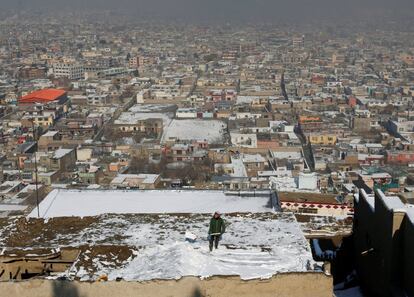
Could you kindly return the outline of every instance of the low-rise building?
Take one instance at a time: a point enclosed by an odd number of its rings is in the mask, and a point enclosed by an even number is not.
[[[160,182],[160,176],[156,174],[118,174],[110,183],[111,187],[118,188],[126,188],[147,189],[155,189]]]

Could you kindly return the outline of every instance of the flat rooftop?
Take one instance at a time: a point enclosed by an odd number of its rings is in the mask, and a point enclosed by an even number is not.
[[[152,190],[133,191],[111,190],[75,190],[55,189],[39,204],[40,214],[41,218],[66,217],[76,216],[77,217],[96,216],[109,213],[122,214],[147,214],[170,213],[206,213],[210,214],[217,210],[223,213],[245,213],[250,212],[254,213],[273,212],[272,203],[270,198],[270,194],[261,196],[241,197],[241,196],[226,194],[221,191]],[[37,217],[37,209],[34,209],[29,215],[29,217]]]
[[[162,139],[163,143],[173,139],[178,139],[186,141],[202,141],[206,140],[211,144],[222,144],[226,141],[225,137],[227,126],[225,122],[218,120],[212,120],[190,119],[180,120],[174,119],[165,130]]]
[[[285,213],[235,213],[222,216],[228,225],[218,250],[208,251],[207,231],[211,215],[203,214],[109,214],[92,217],[60,217],[47,220],[21,217],[0,218],[0,250],[4,247],[14,250],[23,250],[32,255],[31,249],[38,250],[49,248],[79,248],[80,255],[74,266],[63,273],[51,276],[53,278],[64,276],[70,279],[85,281],[95,280],[105,274],[109,280],[144,281],[163,279],[179,279],[186,276],[205,278],[212,276],[238,276],[242,279],[267,279],[278,273],[299,272],[309,271],[314,264],[310,248],[293,214]],[[193,244],[184,239],[189,231],[197,238]]]

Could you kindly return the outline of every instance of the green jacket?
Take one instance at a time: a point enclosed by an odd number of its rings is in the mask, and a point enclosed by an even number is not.
[[[209,229],[208,234],[213,234],[217,233],[222,234],[225,232],[225,223],[223,219],[221,218],[216,219],[216,218],[213,217],[210,221]]]

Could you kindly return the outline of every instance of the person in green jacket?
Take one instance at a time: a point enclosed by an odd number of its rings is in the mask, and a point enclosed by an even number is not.
[[[219,211],[216,211],[210,221],[209,229],[208,233],[209,237],[209,247],[211,252],[213,249],[213,243],[216,249],[217,249],[220,240],[222,235],[225,231],[225,223],[223,219],[222,220],[221,215]]]

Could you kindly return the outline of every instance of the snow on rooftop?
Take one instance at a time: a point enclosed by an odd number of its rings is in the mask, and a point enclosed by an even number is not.
[[[375,198],[373,194],[367,194],[364,189],[361,189],[361,194],[357,193],[354,196],[356,200],[357,201],[358,201],[362,198],[365,200],[373,212],[374,210],[375,212]]]
[[[142,281],[156,279],[178,279],[184,276],[195,276],[203,278],[216,275],[222,275],[226,276],[233,275],[239,276],[243,279],[269,278],[280,272],[306,271],[307,263],[313,263],[311,252],[298,223],[294,220],[293,215],[284,215],[274,219],[269,218],[262,220],[256,218],[236,217],[224,217],[228,225],[227,231],[223,236],[220,248],[210,253],[208,249],[208,243],[205,239],[209,217],[205,221],[193,222],[189,230],[197,238],[195,243],[184,242],[183,236],[179,234],[179,230],[168,233],[167,243],[159,244],[147,244],[145,249],[134,259],[124,267],[113,271],[109,273],[109,279],[115,279],[119,277],[130,281],[137,280]],[[152,233],[156,232],[152,226],[142,226],[138,228],[132,228],[128,231],[137,243],[149,241]],[[230,250],[225,246],[233,246]]]
[[[235,158],[237,157],[231,157],[231,164],[233,169],[233,173],[231,173],[231,176],[234,177],[246,177],[248,176],[247,173],[245,166],[243,163],[242,159],[239,158],[241,157]]]
[[[24,210],[29,206],[25,205],[7,204],[0,204],[0,212],[3,211],[22,211]]]
[[[243,197],[227,195],[224,192],[218,191],[121,191],[109,190],[105,191],[83,190],[73,190],[55,189],[40,203],[40,213],[42,218],[79,216],[80,217],[95,216],[107,213],[125,214],[131,213],[212,213],[217,210],[224,213],[241,212],[272,212],[270,197]],[[29,217],[37,217],[37,211],[33,210]]]
[[[12,197],[8,197],[6,196],[2,201],[3,204],[11,204],[16,205],[20,204],[26,200],[30,194],[30,192],[34,192],[36,188],[36,185],[32,185],[30,184],[26,186]]]
[[[406,214],[409,221],[414,225],[414,205],[408,204],[406,206]]]
[[[42,136],[48,137],[52,137],[59,133],[58,131],[49,131],[44,134]]]
[[[391,210],[394,212],[404,212],[411,223],[414,224],[414,205],[410,204],[404,204],[400,199],[398,196],[386,196],[382,191],[378,191],[380,197],[384,204],[387,209]],[[365,200],[373,211],[375,210],[375,198],[374,193],[370,195],[366,194],[364,190],[361,190],[362,193]],[[362,195],[354,194],[356,201],[359,201]]]
[[[404,212],[405,210],[404,204],[403,203],[398,196],[386,196],[382,191],[378,190],[377,191],[377,192],[379,196],[388,210],[392,210],[395,212],[400,212],[400,211]]]
[[[163,120],[163,124],[165,128],[166,127],[170,124],[172,116],[174,115],[171,113],[151,113],[147,112],[143,113],[127,112],[123,112],[119,117],[114,123],[117,125],[131,125],[136,124],[140,121],[152,119],[159,119]]]
[[[176,105],[172,104],[135,104],[135,105],[131,107],[128,111],[130,112],[137,113],[143,113],[162,112],[172,110],[176,108]]]
[[[19,181],[6,181],[0,185],[0,194],[4,195],[6,194],[13,193],[20,185],[21,187],[21,182]]]
[[[289,213],[252,213],[248,214],[232,214],[222,215],[227,227],[218,250],[209,253],[206,237],[211,214],[107,214],[92,218],[77,219],[76,228],[67,228],[75,223],[72,218],[56,218],[52,220],[39,221],[35,224],[24,219],[20,222],[27,227],[27,242],[31,243],[31,248],[70,247],[81,247],[85,249],[80,255],[78,261],[63,275],[83,281],[97,280],[101,275],[107,275],[109,280],[123,279],[127,281],[145,281],[161,279],[178,279],[185,276],[194,276],[203,278],[216,275],[227,276],[239,276],[243,279],[269,278],[277,273],[296,272],[304,272],[314,265],[310,248],[293,214]],[[16,224],[16,218],[10,218],[7,225],[0,225],[0,244],[10,244],[17,231],[13,231]],[[116,250],[121,246],[133,253],[128,259],[119,261]],[[195,239],[194,243],[185,242],[186,233],[191,233]],[[92,259],[90,252],[96,248],[102,253]],[[109,248],[110,254],[99,248],[104,246]]]
[[[380,143],[367,143],[364,145],[368,148],[383,148],[383,145]]]
[[[54,152],[53,158],[57,159],[61,158],[69,153],[73,151],[73,149],[59,149]]]
[[[159,176],[158,174],[118,174],[111,182],[111,184],[121,184],[127,180],[130,179],[139,179],[141,183],[144,183],[151,184],[155,183]]]
[[[371,174],[372,178],[378,179],[381,178],[392,178],[392,177],[389,173],[383,172],[379,172],[381,173],[373,173]],[[383,157],[382,154],[381,157]]]
[[[170,139],[176,139],[192,141],[195,140],[203,141],[206,140],[212,144],[220,144],[224,142],[224,136],[227,126],[223,121],[217,120],[209,120],[191,119],[186,120],[173,120],[169,126],[166,129],[162,138],[162,142],[166,142]]]
[[[266,159],[262,156],[259,154],[243,154],[242,157],[243,162],[246,163],[257,163],[266,162]]]
[[[272,151],[271,153],[273,157],[273,158],[278,159],[291,159],[289,160],[296,159],[301,159],[302,157],[302,153],[299,151]]]
[[[272,185],[272,187],[282,192],[286,191],[287,192],[293,192],[298,190],[298,186],[294,177],[284,176],[271,176],[270,178],[270,182]]]
[[[249,104],[253,102],[253,101],[258,99],[261,97],[257,96],[245,96],[239,95],[238,94],[236,103],[239,104]]]
[[[355,186],[353,183],[345,183],[341,185],[347,190],[345,191],[352,192],[354,190]]]

